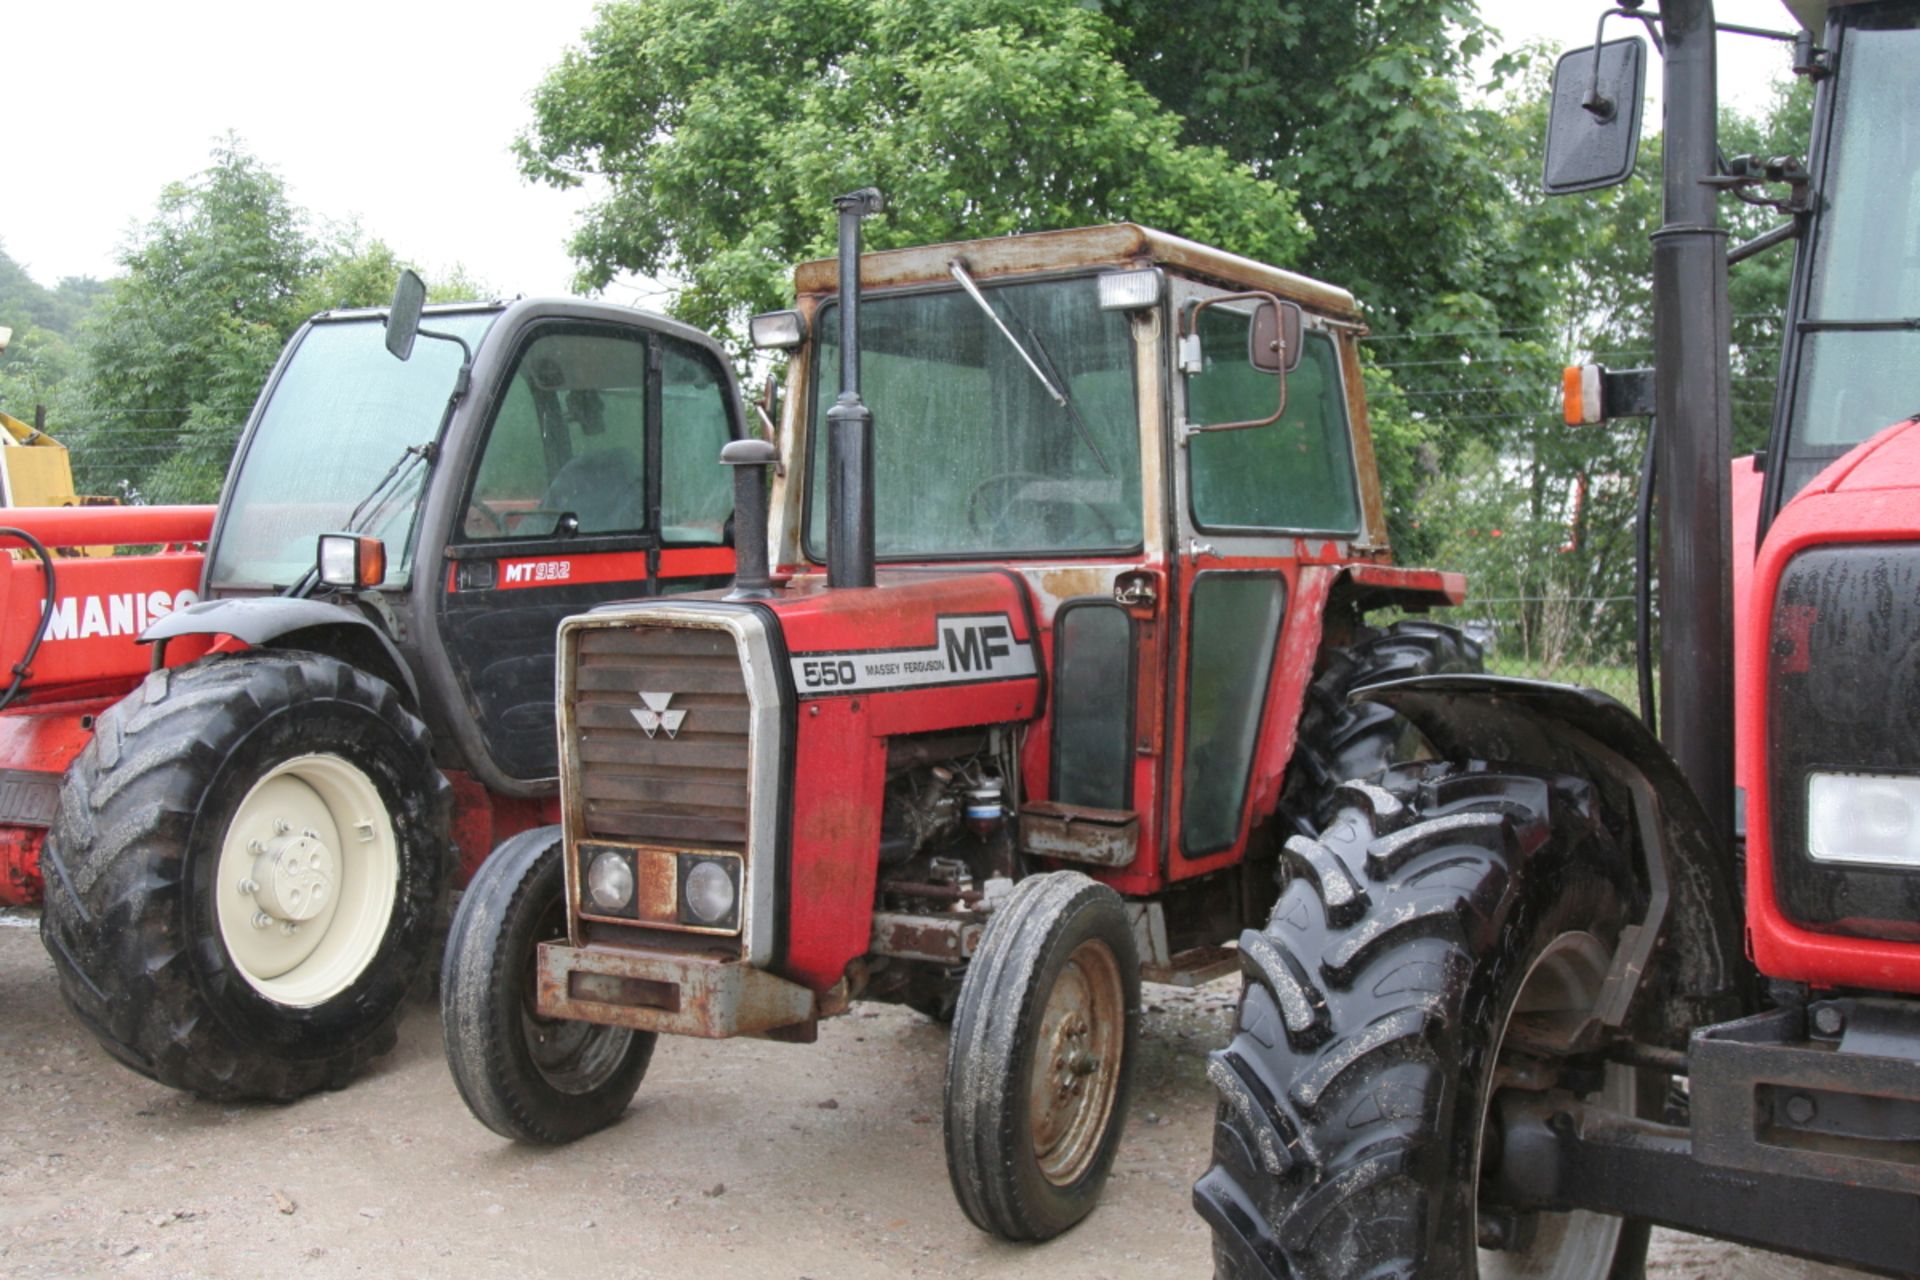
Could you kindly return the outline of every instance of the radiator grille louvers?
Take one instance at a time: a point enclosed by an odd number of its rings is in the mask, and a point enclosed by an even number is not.
[[[639,625],[582,629],[575,636],[573,691],[579,829],[591,838],[679,847],[745,850],[749,823],[749,702],[735,639],[728,631],[701,627]]]

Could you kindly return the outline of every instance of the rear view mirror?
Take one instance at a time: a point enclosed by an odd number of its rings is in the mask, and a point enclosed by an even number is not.
[[[1271,373],[1288,373],[1298,366],[1300,358],[1300,340],[1302,313],[1296,304],[1265,301],[1255,310],[1249,332],[1249,362],[1254,368]]]
[[[1569,51],[1560,58],[1554,75],[1542,189],[1548,194],[1557,195],[1613,186],[1626,180],[1633,172],[1639,144],[1645,75],[1645,42],[1636,36]]]
[[[1286,375],[1297,367],[1301,356],[1303,316],[1300,306],[1262,290],[1216,296],[1191,305],[1186,315],[1178,350],[1179,369],[1187,378],[1187,411],[1183,429],[1192,432],[1242,429],[1269,425],[1283,416],[1287,401]],[[1268,414],[1260,415],[1266,395],[1274,396],[1274,409]],[[1213,351],[1214,368],[1209,369],[1207,352]],[[1199,382],[1207,374],[1205,387]]]
[[[385,343],[389,352],[403,362],[409,358],[417,335],[426,295],[426,288],[420,276],[411,269],[405,269],[397,280],[390,310],[386,322]]]

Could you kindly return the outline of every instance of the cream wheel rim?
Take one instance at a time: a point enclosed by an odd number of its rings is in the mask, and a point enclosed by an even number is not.
[[[385,939],[397,895],[400,859],[392,822],[377,787],[361,769],[337,756],[317,754],[287,759],[260,778],[241,801],[222,841],[215,881],[216,916],[221,937],[237,971],[259,994],[283,1006],[312,1007],[339,995],[365,971]]]

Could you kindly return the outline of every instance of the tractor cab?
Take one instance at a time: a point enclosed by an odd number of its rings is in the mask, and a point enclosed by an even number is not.
[[[796,307],[754,320],[757,344],[787,353],[786,393],[777,442],[738,441],[721,456],[734,471],[739,572],[731,590],[607,607],[560,627],[561,826],[491,858],[456,921],[451,947],[488,963],[451,968],[443,997],[454,1077],[477,1117],[505,1136],[551,1141],[590,1132],[624,1111],[659,1034],[804,1040],[857,997],[904,1003],[954,1027],[947,1088],[948,1166],[961,1207],[979,1227],[1009,1239],[1044,1239],[1072,1226],[1094,1206],[1123,1130],[1141,979],[1196,983],[1239,963],[1227,944],[1271,905],[1288,835],[1332,804],[1331,772],[1394,754],[1404,727],[1346,705],[1356,682],[1475,665],[1474,645],[1430,623],[1365,627],[1365,610],[1457,602],[1461,578],[1390,564],[1357,357],[1359,310],[1347,291],[1160,232],[1128,224],[859,254],[859,224],[880,202],[870,190],[840,199],[840,257],[796,269]]]

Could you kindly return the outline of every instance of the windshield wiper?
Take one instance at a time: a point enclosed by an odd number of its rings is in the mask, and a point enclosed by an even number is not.
[[[1112,475],[1111,468],[1070,398],[1007,326],[984,296],[960,259],[953,259],[949,265],[950,273],[1020,356],[1054,401],[1067,413],[1079,436],[1098,462],[1104,474]],[[1032,328],[1022,323],[1036,349],[1045,358],[1045,349]]]
[[[437,452],[437,445],[432,440],[406,447],[384,475],[353,508],[340,532],[353,533],[371,525],[373,519],[383,515],[392,497],[416,468],[416,464],[431,464]],[[308,568],[282,595],[302,599],[317,585],[319,569],[317,563]]]

